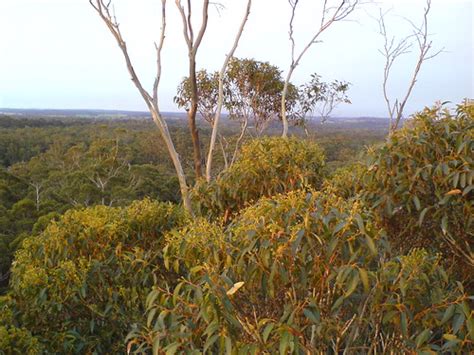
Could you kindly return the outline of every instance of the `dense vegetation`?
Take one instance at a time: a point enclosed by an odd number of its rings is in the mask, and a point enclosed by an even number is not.
[[[159,146],[143,122],[107,122],[103,130],[96,129],[105,123],[76,126],[19,129],[40,129],[28,146],[29,161],[12,155],[2,172],[0,187],[2,210],[0,252],[4,273],[9,267],[11,254],[18,246],[7,293],[0,299],[0,348],[5,352],[48,353],[255,353],[374,352],[467,353],[474,351],[474,318],[472,307],[473,242],[474,106],[467,102],[453,112],[437,107],[420,112],[383,142],[381,132],[360,131],[349,134],[337,130],[286,139],[269,137],[246,141],[235,163],[210,182],[198,181],[192,192],[196,216],[189,216],[178,203],[176,183],[163,184],[172,176],[170,162],[161,155]],[[192,171],[190,147],[178,134],[177,144]],[[94,181],[103,181],[109,175],[111,180],[102,190]],[[63,137],[60,144],[50,136],[52,132]],[[362,153],[363,144],[379,143]],[[16,128],[0,134],[22,134]],[[224,167],[221,159],[215,171]]]

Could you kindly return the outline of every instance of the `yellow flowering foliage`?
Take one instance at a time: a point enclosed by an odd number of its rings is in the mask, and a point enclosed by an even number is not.
[[[214,217],[223,216],[225,220],[229,220],[240,209],[256,201],[261,197],[274,195],[307,187],[319,188],[323,179],[324,157],[322,149],[314,142],[297,138],[284,139],[279,137],[266,137],[253,140],[243,146],[239,157],[233,165],[209,184],[204,182],[198,183],[192,192],[194,201],[201,214]]]
[[[229,224],[223,226],[199,218],[183,228],[167,234],[164,256],[165,268],[176,275],[173,282],[157,283],[147,297],[146,316],[132,331],[127,338],[129,350],[138,353],[194,353],[305,353],[357,351],[370,348],[377,352],[469,351],[472,347],[473,317],[463,290],[454,288],[439,264],[439,257],[420,250],[405,256],[391,258],[387,252],[383,233],[373,221],[370,210],[357,198],[348,201],[333,195],[312,190],[299,190],[268,198],[262,198],[257,203],[242,210]]]
[[[52,222],[40,236],[27,238],[18,252],[12,268],[10,306],[18,316],[17,322],[46,341],[50,350],[57,352],[100,352],[123,349],[123,341],[132,323],[138,321],[144,311],[144,300],[155,280],[167,278],[160,267],[162,250],[164,243],[163,233],[184,223],[187,218],[181,208],[175,205],[144,200],[132,203],[129,207],[113,208],[102,206],[66,212],[58,221]]]
[[[395,250],[405,253],[415,247],[427,248],[443,254],[445,259],[459,278],[471,284],[469,289],[473,290],[474,258],[474,103],[465,102],[453,113],[439,105],[425,109],[410,119],[403,128],[395,132],[383,147],[372,152],[369,157],[368,168],[364,178],[364,195],[375,211],[382,227],[386,229],[391,243]]]
[[[0,326],[0,354],[16,354],[35,355],[39,355],[44,353],[45,349],[42,345],[38,339],[31,335],[31,334],[28,330],[11,326]]]

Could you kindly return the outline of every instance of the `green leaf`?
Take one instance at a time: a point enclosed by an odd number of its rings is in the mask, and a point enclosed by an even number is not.
[[[280,354],[286,354],[286,351],[289,346],[290,340],[290,333],[286,330],[284,330],[282,335],[280,339],[279,350]]]
[[[408,330],[407,317],[405,312],[402,312],[400,316],[401,326],[402,332],[405,337],[407,337],[408,333]]]
[[[147,327],[150,327],[155,315],[157,311],[157,308],[153,308],[148,314],[147,319]]]
[[[359,283],[359,275],[358,273],[354,273],[352,277],[348,288],[345,294],[344,295],[345,298],[349,297],[356,289]]]
[[[367,271],[363,268],[358,268],[360,278],[364,287],[365,292],[369,292],[370,286],[369,281],[369,277]]]
[[[445,334],[444,333],[443,338],[449,341],[458,340],[458,339],[455,335],[451,334]]]
[[[453,304],[451,304],[446,310],[441,321],[441,324],[443,324],[447,322],[447,321],[451,319],[451,318],[454,314],[456,306]]]
[[[306,308],[303,311],[304,315],[311,321],[316,324],[320,323],[319,322],[318,316],[317,318],[310,309]]]
[[[270,334],[274,327],[274,323],[269,323],[265,328],[262,335],[263,342],[266,343]]]
[[[300,229],[297,234],[297,238],[293,241],[292,246],[292,254],[295,255],[298,248],[305,233],[305,231],[304,229]]]
[[[146,301],[146,305],[147,309],[149,309],[153,306],[154,302],[158,296],[159,294],[158,290],[152,290],[148,295]]]
[[[418,348],[422,345],[430,338],[431,334],[431,330],[429,329],[425,329],[417,336],[415,341],[416,345],[417,349]]]
[[[416,195],[414,196],[413,197],[413,201],[415,206],[418,211],[421,209],[421,204],[419,199]]]
[[[366,234],[365,236],[367,245],[369,249],[374,256],[377,255],[377,250],[375,244],[373,240],[370,236]]]
[[[430,208],[431,207],[428,207],[424,208],[420,214],[418,222],[418,225],[421,227],[425,216],[428,211]]]
[[[180,343],[176,342],[174,342],[170,344],[163,349],[165,351],[166,355],[174,355],[177,351],[180,345]]]
[[[211,337],[207,339],[206,344],[205,342],[203,352],[206,353],[209,348],[215,343],[219,336],[219,334],[216,334]]]
[[[359,213],[354,216],[355,217],[358,227],[361,232],[361,233],[366,234],[366,233],[363,220]]]
[[[343,297],[345,296],[340,296],[335,302],[332,307],[331,309],[331,313],[332,312],[338,309],[342,304],[345,298]]]
[[[445,236],[448,232],[448,218],[445,214],[442,218],[441,223],[441,228],[444,235],[445,233]]]
[[[231,338],[227,336],[226,338],[225,336],[225,343],[226,355],[231,355],[232,353],[232,342]]]
[[[464,314],[456,314],[455,318],[454,316],[452,327],[453,325],[453,333],[455,334],[459,333],[458,332],[461,328],[465,320],[465,318]]]

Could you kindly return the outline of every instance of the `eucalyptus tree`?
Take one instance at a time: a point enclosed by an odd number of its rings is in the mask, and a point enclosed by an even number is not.
[[[433,51],[433,45],[428,29],[429,21],[429,15],[431,8],[431,0],[426,0],[426,4],[423,14],[421,24],[417,25],[413,21],[406,19],[412,30],[411,34],[397,40],[395,36],[390,36],[386,26],[385,17],[386,13],[381,12],[377,20],[379,28],[379,34],[383,37],[384,41],[383,48],[379,50],[385,60],[382,89],[384,98],[387,108],[390,121],[389,126],[389,134],[391,135],[399,126],[401,120],[402,120],[405,107],[414,89],[421,68],[425,62],[439,55],[444,49]],[[391,99],[389,93],[389,83],[394,63],[402,56],[411,52],[413,46],[417,47],[417,55],[413,72],[409,79],[406,91],[402,97]]]
[[[315,73],[311,75],[311,79],[299,88],[298,102],[299,106],[299,115],[298,119],[304,124],[307,116],[315,114],[320,117],[322,123],[326,121],[337,106],[342,103],[350,104],[351,102],[347,94],[351,83],[345,81],[335,80],[329,83],[321,80],[321,76]]]
[[[111,33],[115,39],[121,51],[133,83],[141,95],[151,114],[153,121],[157,126],[164,141],[173,164],[178,178],[183,204],[186,210],[192,214],[192,209],[189,197],[189,189],[184,171],[180,159],[173,142],[166,122],[160,110],[158,99],[158,89],[162,73],[161,54],[165,40],[166,26],[166,0],[161,0],[161,29],[159,42],[155,43],[156,57],[156,75],[153,85],[152,92],[146,90],[136,72],[129,54],[128,48],[120,29],[119,23],[112,10],[112,1],[96,0],[89,0],[90,4],[97,13]]]
[[[290,85],[290,81],[295,70],[304,55],[305,55],[312,45],[321,42],[320,37],[323,33],[335,23],[345,20],[350,14],[354,12],[359,5],[366,2],[359,0],[334,0],[336,1],[327,0],[323,1],[320,22],[316,22],[317,25],[310,39],[303,48],[298,53],[296,50],[296,43],[294,33],[294,23],[299,0],[288,0],[291,10],[291,15],[289,25],[289,36],[291,44],[291,61],[283,87],[281,97],[281,114],[283,125],[282,137],[286,138],[288,134],[288,125],[287,108],[286,103]]]

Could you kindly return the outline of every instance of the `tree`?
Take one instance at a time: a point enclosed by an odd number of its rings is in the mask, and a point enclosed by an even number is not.
[[[281,74],[281,70],[268,62],[263,62],[252,59],[241,59],[233,58],[229,64],[225,81],[226,99],[225,105],[229,113],[229,118],[240,121],[241,127],[240,135],[237,140],[230,164],[231,166],[235,161],[239,148],[251,122],[254,124],[254,129],[257,136],[261,136],[263,132],[272,121],[276,121],[280,119],[280,108],[279,104],[284,84]],[[289,96],[285,102],[285,112],[290,111],[295,107],[297,99],[297,88],[289,82],[287,90]]]
[[[161,10],[162,21],[160,38],[158,44],[155,43],[157,72],[153,86],[152,93],[149,93],[143,86],[134,68],[128,52],[128,48],[120,30],[119,24],[116,18],[111,11],[111,1],[106,2],[103,0],[89,0],[89,2],[112,34],[117,42],[126,63],[127,69],[131,77],[133,82],[146,104],[151,114],[154,123],[156,124],[165,143],[177,174],[184,207],[188,212],[192,214],[192,210],[189,198],[188,186],[184,172],[178,153],[177,153],[166,122],[160,111],[158,100],[158,89],[161,77],[162,66],[161,65],[161,52],[164,44],[166,27],[166,0],[161,1]],[[201,34],[198,38],[202,38]]]
[[[305,47],[296,55],[296,45],[294,37],[294,29],[293,25],[299,0],[288,0],[291,7],[291,16],[289,26],[289,36],[291,44],[291,62],[284,84],[281,96],[281,115],[283,123],[283,128],[282,137],[286,138],[288,134],[288,128],[287,107],[286,103],[290,85],[290,81],[293,73],[296,68],[305,54],[313,44],[320,42],[319,38],[322,33],[335,23],[345,19],[354,11],[361,1],[357,0],[337,0],[335,6],[330,6],[331,1],[325,0],[323,4],[321,20],[319,26]]]
[[[175,0],[176,6],[178,7],[183,23],[183,32],[185,41],[188,48],[189,70],[189,86],[191,94],[191,100],[188,109],[188,122],[193,144],[194,160],[194,165],[196,178],[200,178],[202,175],[202,166],[201,149],[199,141],[199,133],[196,124],[196,114],[198,110],[198,103],[199,99],[196,72],[196,55],[206,30],[208,21],[208,16],[209,0],[204,0],[202,7],[202,20],[200,29],[196,38],[194,38],[194,32],[192,22],[192,9],[191,0],[187,0],[187,13],[180,0]]]
[[[215,131],[219,139],[219,140],[226,169],[228,164],[227,154],[225,150],[223,141],[226,139],[218,132],[218,122],[220,118],[220,111],[218,115],[220,98],[219,87],[219,80],[220,73],[216,72],[210,73],[203,69],[197,72],[197,85],[199,100],[197,110],[203,119],[211,125],[213,132]],[[188,111],[191,104],[191,85],[188,77],[185,77],[179,85],[177,90],[177,94],[174,98],[174,102],[181,108],[183,108]],[[212,168],[212,154],[214,150],[214,143],[211,136],[211,142],[209,148],[209,154],[206,163],[206,180],[209,182],[211,178],[210,172]],[[224,97],[222,97],[222,101],[225,101]],[[218,116],[216,124],[216,116]]]
[[[270,123],[280,119],[280,110],[279,105],[283,83],[280,69],[268,62],[263,62],[252,59],[231,58],[224,73],[209,73],[205,70],[198,71],[197,80],[198,95],[203,98],[198,104],[198,111],[206,121],[212,125],[213,131],[217,135],[216,117],[220,116],[220,111],[223,105],[227,110],[230,118],[240,122],[241,127],[228,168],[234,163],[243,140],[249,128],[249,124],[253,123],[256,136],[261,136]],[[192,92],[189,78],[184,78],[178,88],[175,102],[181,107],[188,108],[192,102]],[[296,107],[298,99],[298,89],[290,83],[287,103],[287,110],[293,112]],[[210,170],[209,157],[206,178],[210,182]],[[222,86],[222,94],[219,94],[219,86]],[[291,117],[296,117],[296,113],[291,115]],[[226,161],[226,152],[223,157]],[[212,142],[210,148],[214,149]],[[222,75],[222,83],[219,82]],[[220,138],[222,144],[223,137]]]
[[[228,65],[237,47],[242,34],[244,28],[249,16],[252,3],[252,1],[248,0],[246,10],[242,21],[238,31],[231,50],[227,55],[225,60],[219,73],[218,82],[218,100],[217,107],[214,120],[213,121],[213,126],[206,167],[206,180],[209,182],[211,178],[212,160],[215,143],[218,130],[218,126],[220,119],[221,110],[224,103],[224,76]],[[227,167],[227,160],[224,153],[224,159]],[[222,141],[221,146],[222,148]]]
[[[428,18],[431,7],[431,0],[427,0],[421,25],[417,25],[411,21],[407,19],[413,30],[412,34],[402,38],[397,42],[394,36],[390,37],[387,31],[385,21],[385,15],[381,11],[378,19],[379,33],[384,37],[384,44],[383,49],[378,51],[384,56],[385,61],[383,81],[383,93],[390,120],[389,127],[389,136],[398,128],[403,115],[406,104],[411,95],[417,80],[418,75],[424,62],[428,61],[441,53],[443,49],[433,53],[432,41],[429,39],[430,35],[428,31]],[[412,52],[410,50],[415,42],[418,47],[418,56],[413,73],[409,80],[407,90],[404,96],[399,99],[397,97],[393,103],[389,96],[388,89],[390,76],[393,65],[398,58],[403,55]]]
[[[329,117],[333,110],[341,103],[351,103],[347,95],[347,91],[349,90],[350,83],[343,81],[335,80],[330,83],[322,82],[320,75],[315,73],[311,75],[311,80],[300,87],[299,92],[299,102],[300,108],[299,119],[304,123],[306,116],[316,113],[321,117],[321,122],[325,122]]]

